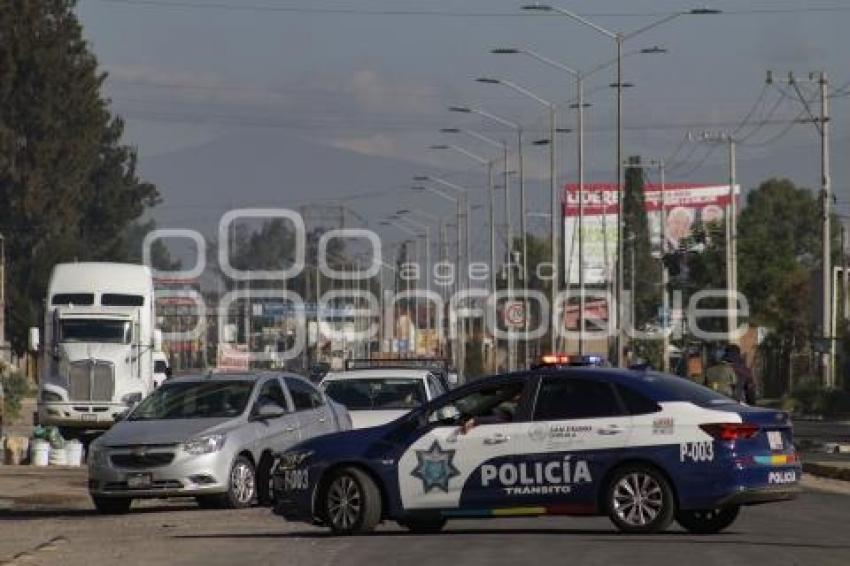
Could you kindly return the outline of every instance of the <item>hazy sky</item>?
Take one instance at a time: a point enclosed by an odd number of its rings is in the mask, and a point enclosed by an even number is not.
[[[445,171],[454,178],[480,184],[483,175],[462,157],[425,150],[429,144],[453,141],[481,154],[491,150],[462,137],[448,140],[436,130],[459,125],[504,138],[509,132],[444,109],[451,104],[472,104],[525,124],[531,138],[545,136],[546,114],[540,106],[499,86],[478,84],[472,79],[481,75],[508,78],[557,103],[568,103],[574,93],[571,78],[521,55],[490,55],[488,49],[501,46],[529,48],[576,68],[587,69],[614,56],[614,42],[563,17],[523,15],[518,0],[336,0],[81,0],[78,12],[94,50],[109,76],[106,91],[128,123],[126,140],[140,149],[142,172],[159,184],[166,198],[158,214],[168,223],[179,224],[194,199],[210,208],[251,205],[238,195],[198,194],[202,177],[191,171],[221,160],[243,165],[262,152],[261,145],[315,148],[298,154],[298,163],[286,163],[286,154],[250,165],[268,171],[257,176],[286,177],[288,167],[301,171],[297,186],[283,190],[290,201],[389,189],[421,171]],[[786,121],[799,115],[801,104],[774,87],[763,92],[766,69],[807,75],[810,70],[829,70],[836,90],[850,82],[847,30],[850,26],[850,4],[838,1],[811,2],[786,0],[691,2],[668,0],[561,0],[560,5],[586,15],[609,29],[630,31],[670,12],[706,5],[727,12],[717,16],[685,16],[630,41],[628,49],[659,45],[670,50],[666,55],[639,55],[626,60],[626,79],[636,85],[628,90],[625,109],[626,151],[648,157],[671,156],[689,131],[736,127],[759,99],[749,124],[738,132],[747,139],[740,152],[745,187],[757,183],[764,174],[788,175],[811,186],[817,183],[817,137],[812,125],[758,124],[766,120]],[[609,181],[614,162],[614,98],[612,69],[587,80],[587,150],[589,181]],[[685,143],[674,157],[685,162],[671,169],[671,180],[722,181],[723,151],[706,156],[708,147]],[[311,188],[309,174],[351,165],[350,154],[378,158],[349,173],[358,181]],[[847,148],[849,97],[833,98],[835,148]],[[566,136],[559,169],[563,182],[574,176],[574,139]],[[842,212],[849,212],[844,160],[838,155],[835,186]],[[545,149],[528,149],[532,177],[543,183],[546,172]],[[281,189],[270,187],[266,195],[254,185],[248,200],[271,202]],[[564,104],[559,121],[568,128],[574,124],[573,113]],[[542,191],[532,201],[542,209],[546,201]],[[364,200],[365,215],[373,207]],[[806,97],[815,91],[803,86]]]

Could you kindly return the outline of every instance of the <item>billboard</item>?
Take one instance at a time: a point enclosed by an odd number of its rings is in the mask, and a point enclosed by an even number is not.
[[[721,221],[725,218],[730,200],[729,185],[678,183],[666,183],[664,193],[664,210],[662,215],[660,185],[647,183],[644,187],[644,198],[653,249],[656,254],[661,247],[661,219],[666,223],[666,235],[665,250],[675,249],[683,239],[687,238],[696,224],[714,221]],[[585,285],[601,285],[610,282],[614,275],[617,247],[618,193],[621,187],[612,183],[585,183],[584,188],[584,217],[583,228]],[[570,184],[565,187],[562,201],[564,221],[564,258],[567,284],[575,285],[579,284],[578,243],[579,190],[578,184]],[[735,185],[736,201],[740,192],[740,186]]]

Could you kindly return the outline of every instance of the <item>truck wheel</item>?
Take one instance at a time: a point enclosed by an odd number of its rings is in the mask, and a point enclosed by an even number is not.
[[[736,519],[740,510],[740,506],[731,506],[722,508],[705,510],[689,510],[679,511],[676,515],[675,519],[678,524],[689,532],[697,534],[712,534],[717,533],[729,527]]]
[[[621,531],[628,533],[654,533],[662,531],[672,522],[675,512],[675,503],[673,493],[668,481],[656,468],[647,465],[636,464],[624,466],[615,471],[607,489],[606,504],[610,519]]]
[[[323,491],[322,498],[323,505],[322,510],[327,523],[334,533],[347,535],[352,534],[360,534],[373,531],[381,519],[382,507],[381,494],[374,481],[365,473],[355,468],[348,467],[340,470],[333,475],[327,483]]]
[[[122,498],[104,497],[92,496],[93,503],[97,511],[102,514],[111,515],[124,514],[128,512],[132,503],[132,498]]]

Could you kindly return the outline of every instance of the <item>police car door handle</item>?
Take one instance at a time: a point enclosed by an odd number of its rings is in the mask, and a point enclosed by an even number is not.
[[[484,444],[488,445],[492,445],[499,444],[507,442],[510,438],[509,436],[501,433],[497,433],[493,435],[484,439]]]

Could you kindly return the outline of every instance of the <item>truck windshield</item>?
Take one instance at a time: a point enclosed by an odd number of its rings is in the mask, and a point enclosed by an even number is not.
[[[130,321],[116,320],[88,319],[65,319],[60,322],[60,342],[84,342],[130,344],[132,335]]]
[[[233,418],[243,413],[249,400],[254,383],[246,380],[229,381],[166,383],[143,401],[126,420],[132,421],[214,418]]]
[[[343,379],[326,382],[325,391],[330,398],[352,410],[412,409],[427,401],[424,385],[422,379],[377,378],[372,379]]]

